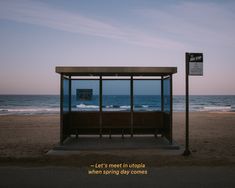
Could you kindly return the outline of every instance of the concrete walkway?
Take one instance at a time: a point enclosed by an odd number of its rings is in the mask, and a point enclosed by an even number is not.
[[[0,167],[0,188],[16,188],[20,187],[29,188],[50,188],[54,187],[59,188],[65,187],[68,188],[72,187],[81,188],[88,188],[92,187],[96,188],[103,187],[121,188],[125,187],[132,188],[167,188],[171,187],[178,188],[203,188],[201,187],[210,188],[235,188],[235,167],[172,167],[150,168],[149,167],[147,175],[88,175],[88,169],[86,168],[53,167]]]
[[[94,151],[94,150],[127,149],[161,149],[174,150],[178,150],[180,147],[174,141],[171,145],[167,139],[163,137],[159,137],[155,138],[154,136],[136,136],[132,138],[130,137],[126,137],[122,138],[119,136],[113,136],[112,138],[106,137],[98,138],[100,137],[90,136],[85,136],[77,138],[73,137],[68,138],[63,145],[59,145],[54,148],[54,150],[78,150],[76,151],[89,150]]]

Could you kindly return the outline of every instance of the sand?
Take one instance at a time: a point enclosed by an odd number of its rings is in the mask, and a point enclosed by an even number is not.
[[[59,142],[59,115],[12,115],[0,116],[0,164],[24,164],[28,163],[53,164],[60,164],[85,166],[97,161],[110,162],[128,161],[135,162],[142,162],[152,166],[173,165],[235,165],[235,113],[194,112],[190,114],[190,148],[193,154],[187,158],[180,155],[172,155],[168,153],[166,156],[160,154],[159,150],[131,150],[123,152],[113,150],[111,151],[99,151],[101,152],[86,151],[82,152],[78,155],[63,157],[49,157],[45,154]],[[173,117],[174,126],[173,131],[173,137],[176,142],[184,148],[185,118],[185,113],[176,112]]]

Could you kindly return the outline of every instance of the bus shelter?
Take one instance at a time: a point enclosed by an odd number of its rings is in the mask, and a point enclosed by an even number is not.
[[[132,137],[136,135],[152,135],[156,137],[160,136],[167,138],[170,143],[172,143],[172,113],[173,109],[172,100],[172,80],[173,74],[177,72],[177,67],[64,67],[58,66],[55,72],[60,74],[60,143],[62,144],[68,138],[73,136],[77,137],[81,135],[97,135],[101,137],[107,135],[111,138],[112,135],[128,136]]]

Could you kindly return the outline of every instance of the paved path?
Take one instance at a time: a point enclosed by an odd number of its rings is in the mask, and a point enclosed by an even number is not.
[[[148,169],[148,175],[88,175],[87,168],[57,167],[0,167],[0,188],[14,188],[18,187],[31,188],[42,188],[47,187],[54,188],[52,187],[59,188],[64,187],[68,188],[72,187],[81,188],[87,188],[92,187],[96,188],[103,187],[122,188],[126,187],[131,188],[131,187],[138,188],[167,188],[171,187],[176,188],[178,187],[183,188],[185,187],[190,188],[203,188],[201,187],[210,188],[235,188],[235,167],[168,167],[152,168]]]

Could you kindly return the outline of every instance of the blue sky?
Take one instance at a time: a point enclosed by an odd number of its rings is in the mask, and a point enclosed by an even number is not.
[[[178,66],[178,72],[174,77],[174,94],[184,94],[184,65],[184,52],[204,52],[204,77],[190,77],[190,94],[235,94],[234,74],[235,66],[234,60],[235,38],[235,1],[204,1],[148,0],[72,0],[68,1],[64,0],[0,0],[0,94],[59,94],[59,75],[54,72],[55,66],[165,66]]]

